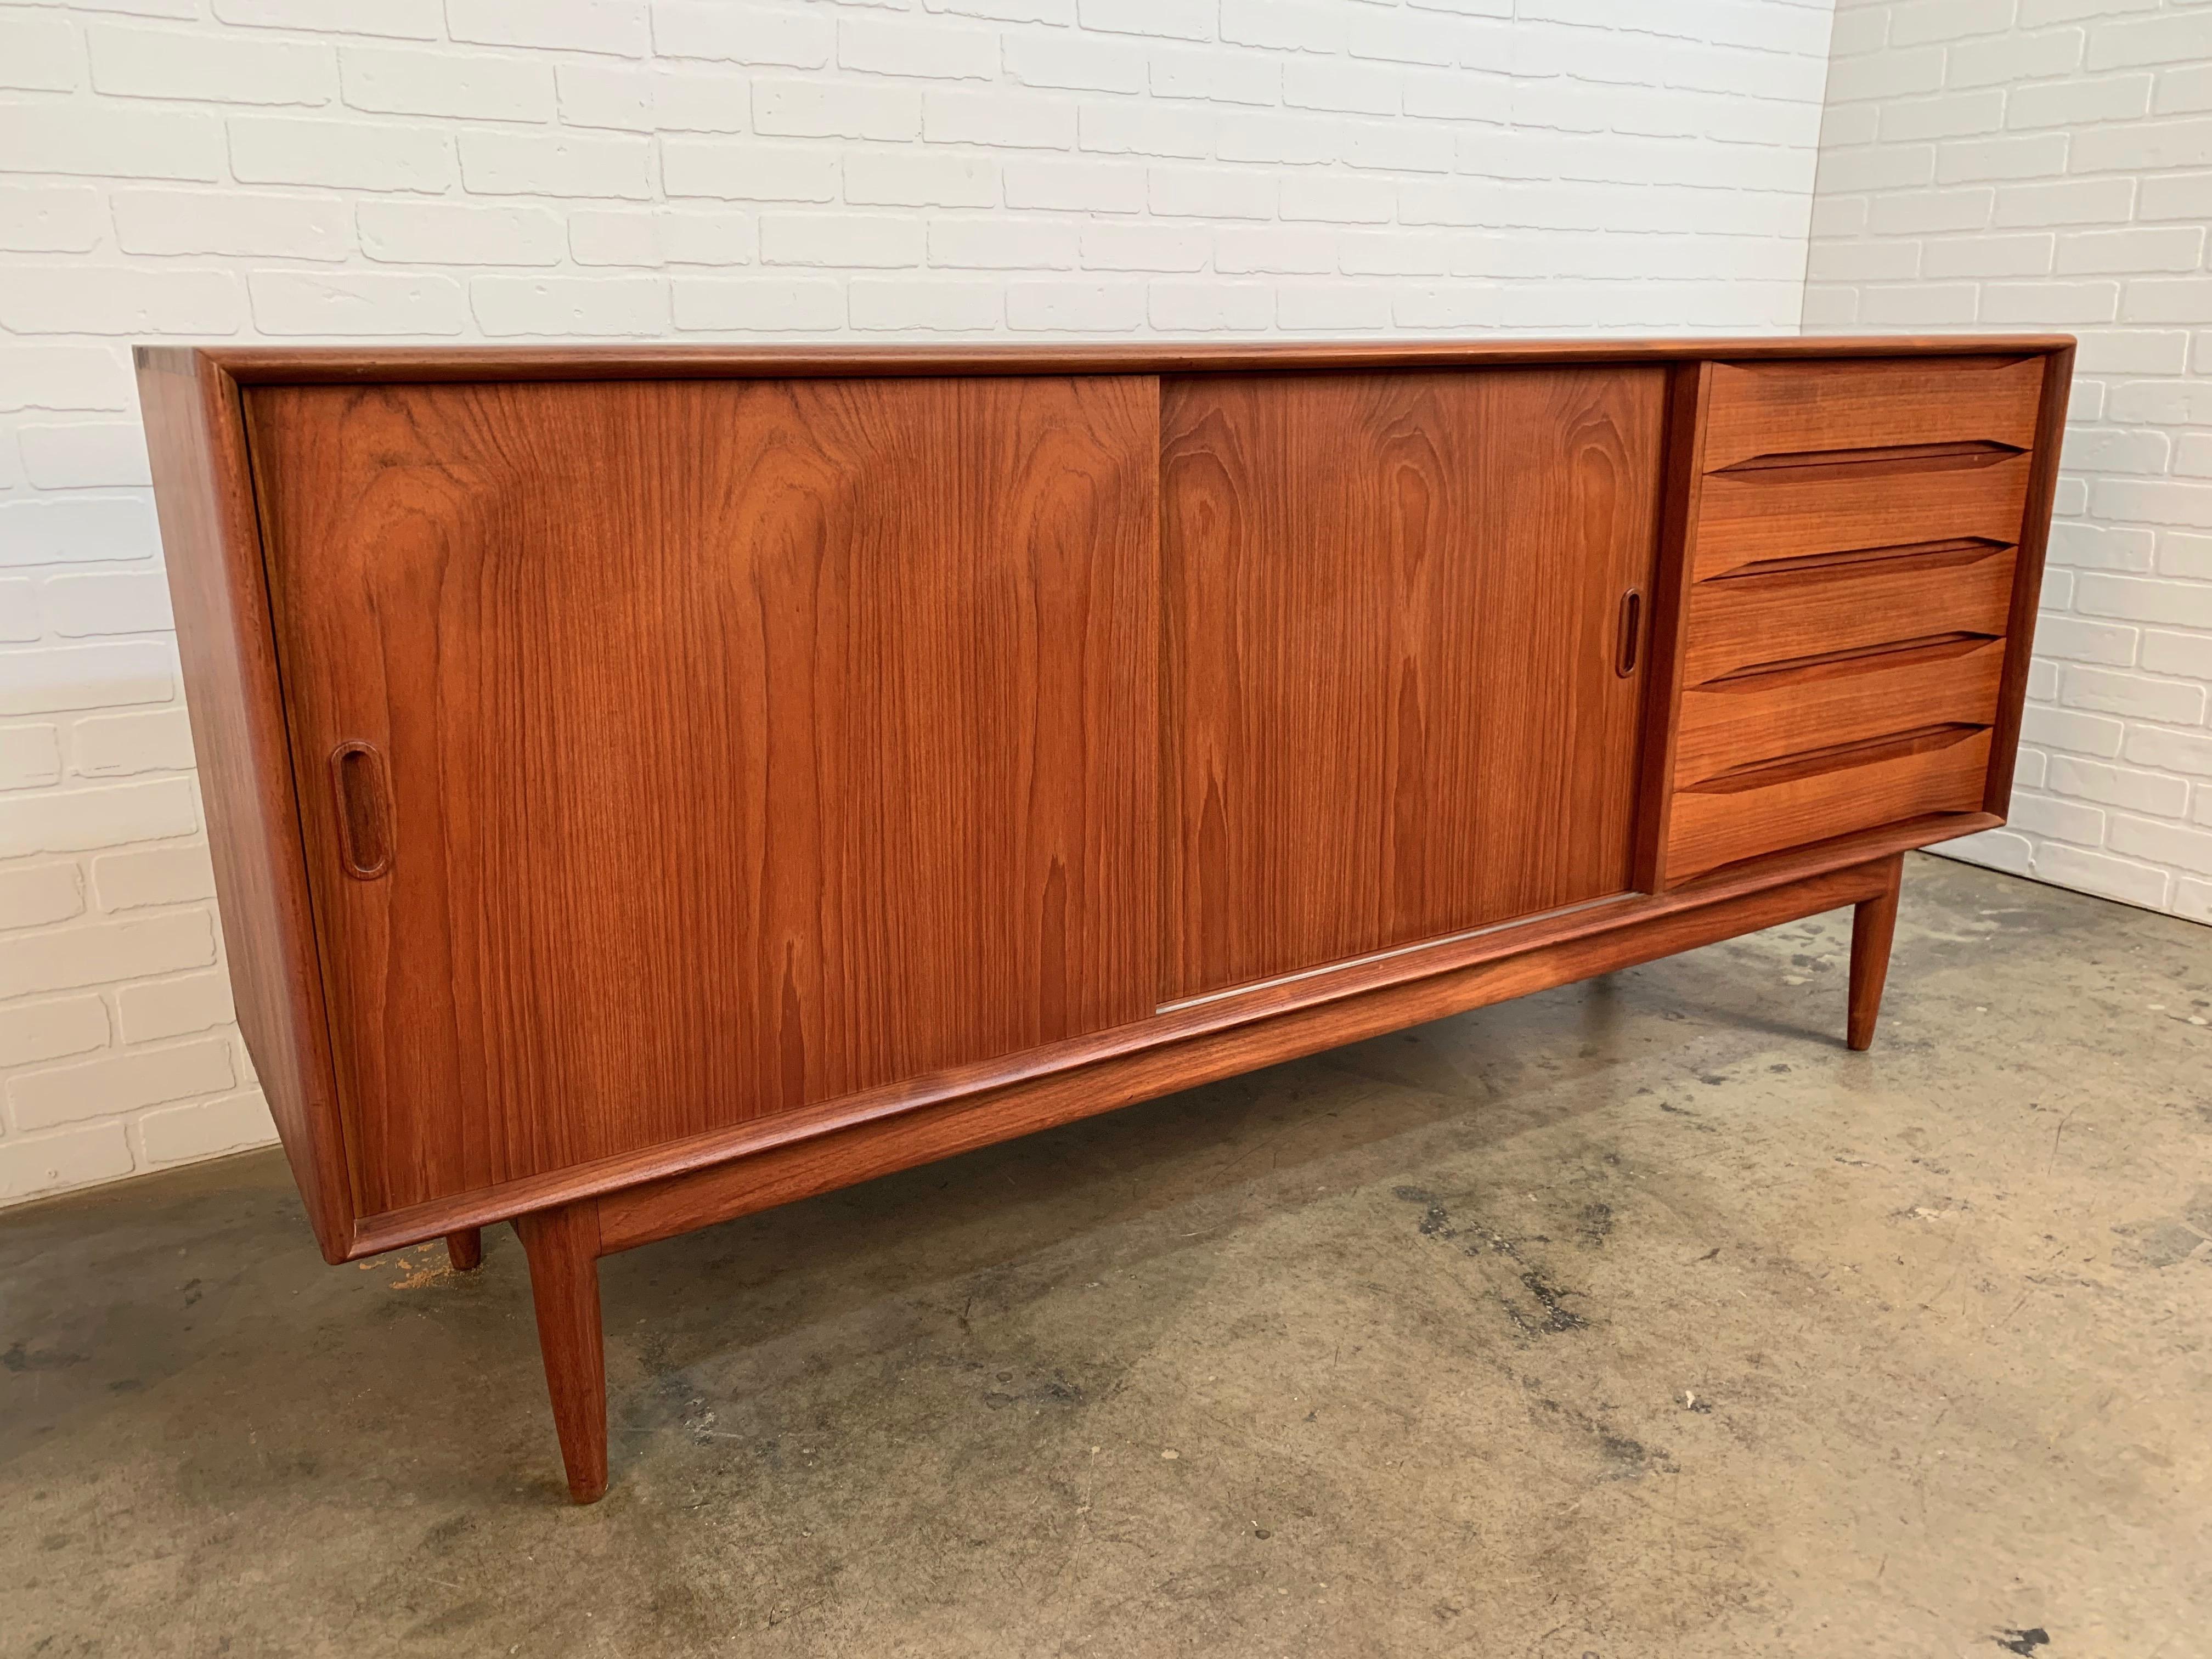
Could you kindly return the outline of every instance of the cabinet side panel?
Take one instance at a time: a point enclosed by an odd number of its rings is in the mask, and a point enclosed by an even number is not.
[[[1163,385],[1162,554],[1165,625],[1164,998],[1182,999],[1618,893],[1630,886],[1639,719],[1650,653],[1643,646],[1654,564],[1666,369],[1611,367],[1172,379]]]
[[[324,1255],[334,1262],[347,1255],[356,1212],[332,1075],[283,711],[237,388],[228,376],[193,350],[149,347],[137,353],[139,392],[238,1020]]]
[[[1984,811],[2002,816],[2008,812],[2048,542],[2076,349],[2070,342],[2045,358],[2035,438],[2035,467],[2029,482],[2008,629],[2006,661],[1992,736],[1990,770],[1983,802]]]
[[[325,938],[341,1077],[371,1213],[568,1167],[1126,1023],[1151,1013],[1154,981],[1157,386],[1148,377],[1008,378],[255,388],[249,395],[313,880]],[[356,765],[340,823],[330,765]]]

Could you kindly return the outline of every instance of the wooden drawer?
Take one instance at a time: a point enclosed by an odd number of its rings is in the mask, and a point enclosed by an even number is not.
[[[1774,666],[1807,658],[1953,634],[2000,636],[2006,631],[2017,554],[2013,548],[1969,544],[1905,556],[1815,562],[1773,573],[1695,583],[1691,591],[1683,678],[1685,690],[1748,668]]]
[[[1702,486],[1692,579],[1708,579],[1763,562],[1844,550],[1897,547],[1952,538],[1975,538],[2010,545],[2021,533],[2033,457],[2023,453],[1948,458],[1940,464],[1879,462],[1753,469],[1706,477]]]
[[[1713,472],[1755,459],[1779,455],[1978,442],[2026,450],[2032,447],[2045,370],[2043,357],[1967,357],[1777,362],[1712,366],[1704,465]]]
[[[1987,725],[1994,720],[2004,656],[2002,641],[1970,637],[1875,652],[1729,678],[1683,693],[1674,770],[1677,785],[1685,787],[1731,771],[1821,749],[1944,724]]]
[[[1992,741],[1988,729],[1956,726],[1804,756],[1675,793],[1667,845],[1669,877],[1679,879],[1734,861],[1929,813],[1977,811],[1982,801]]]

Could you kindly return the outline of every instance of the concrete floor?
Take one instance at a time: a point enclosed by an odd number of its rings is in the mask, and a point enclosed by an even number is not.
[[[1848,912],[1353,1047],[606,1261],[615,1487],[596,1509],[566,1505],[513,1235],[490,1235],[485,1271],[460,1279],[420,1249],[334,1270],[317,1260],[280,1160],[261,1153],[0,1215],[0,1650],[41,1655],[1422,1656],[1422,1659],[1653,1659],[1654,1655],[2203,1656],[2212,1640],[2212,931],[1926,857],[1911,860],[1884,1030],[1871,1055],[1841,1049]]]

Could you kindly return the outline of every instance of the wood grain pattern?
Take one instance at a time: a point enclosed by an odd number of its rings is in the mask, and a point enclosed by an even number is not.
[[[204,356],[179,349],[139,348],[137,356],[139,391],[188,706],[237,1019],[323,1255],[335,1263],[349,1254],[357,1206],[328,1044],[307,880],[236,385]]]
[[[448,1231],[697,1174],[849,1131],[896,1138],[900,1120],[951,1102],[1006,1091],[1042,1102],[1080,1097],[1089,1079],[1118,1075],[1114,1067],[1148,1051],[1234,1030],[1245,1034],[1234,1048],[1246,1069],[1293,1057],[1297,1037],[1304,1012],[1342,998],[1385,993],[1431,977],[1675,916],[1707,904],[1806,882],[1890,854],[1996,827],[2002,821],[1992,814],[1968,811],[1909,818],[1768,855],[1680,882],[1662,894],[1631,894],[1559,914],[1527,920],[1183,1004],[1134,1024],[858,1093],[854,1096],[365,1219],[356,1233],[355,1258],[369,1256]],[[1198,1085],[1231,1073],[1194,1066],[1148,1072],[1160,1094]],[[1010,1134],[1066,1120],[1043,1116]],[[1121,1097],[1113,1105],[1152,1097],[1139,1092]]]
[[[2020,538],[2032,460],[2022,453],[1992,463],[1925,471],[1839,465],[1709,475],[1704,483],[1693,572],[1699,580],[1720,576],[1755,562],[1959,538],[1981,538],[2008,545]]]
[[[2025,450],[2033,447],[2042,389],[2044,357],[2024,354],[1930,360],[1925,357],[1715,365],[1704,464],[1716,471],[1759,456],[1984,440]]]
[[[1929,813],[1972,811],[1979,805],[1990,750],[1986,729],[1948,726],[1926,735],[1833,754],[1818,763],[1820,769],[1775,769],[1771,782],[1761,774],[1736,774],[1676,794],[1668,867],[1679,877],[1834,835]]]
[[[1170,1001],[1618,892],[1629,886],[1638,730],[1644,672],[1615,673],[1621,596],[1650,586],[1654,564],[1664,374],[1658,369],[1553,369],[1172,380],[1162,388],[1161,538],[1165,625],[1162,997]]]
[[[1684,532],[1694,546],[1669,782],[1696,795],[1668,795],[1661,852],[1642,866],[1654,887],[1807,835],[1829,791],[1846,787],[1820,769],[1763,772],[1747,793],[1744,774],[1802,755],[1938,727],[1950,736],[1870,764],[1863,752],[1841,771],[1867,788],[1845,804],[1841,823],[1862,823],[1887,791],[1885,811],[1964,810],[1958,770],[1978,727],[1989,757],[2008,772],[2023,671],[2021,588],[2038,580],[2057,429],[2051,422],[2052,355],[1990,351],[1978,356],[1728,362],[1709,367],[1699,483]],[[1974,806],[1990,811],[1998,799],[1985,773]]]
[[[1675,900],[1633,921],[1573,933],[1533,948],[1299,1005],[1263,1024],[1120,1051],[1086,1068],[929,1103],[887,1121],[839,1127],[653,1184],[626,1187],[600,1200],[601,1250],[609,1254],[1150,1098],[1171,1091],[1656,959],[1861,900],[1881,890],[1881,865],[1859,863],[1793,880],[1764,882]]]
[[[1855,904],[1849,972],[1847,1046],[1853,1051],[1864,1051],[1871,1047],[1878,1019],[1895,928],[1901,890],[1902,854],[1897,854],[1884,862],[1885,886],[1881,892]]]
[[[1955,633],[2000,636],[2009,623],[2016,554],[2010,549],[1969,548],[1955,553],[1831,565],[1696,584],[1692,590],[1688,641],[1684,657],[1686,684],[1696,685],[1740,672],[1801,658]]]
[[[1888,649],[1718,682],[1685,691],[1681,702],[1675,780],[1686,787],[1730,769],[1808,750],[1939,724],[1989,725],[1995,716],[2004,655],[2002,641],[1970,636],[1901,649]]]
[[[1141,1018],[1153,1008],[1157,781],[1156,392],[1149,380],[1099,378],[265,389],[248,398],[297,765],[305,778],[347,740],[373,743],[385,757],[398,854],[381,879],[342,878],[329,793],[303,791],[307,847],[366,1208],[397,1209]]]

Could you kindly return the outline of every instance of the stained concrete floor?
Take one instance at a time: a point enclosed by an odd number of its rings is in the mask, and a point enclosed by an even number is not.
[[[1848,912],[1351,1048],[613,1259],[603,1265],[614,1425],[613,1492],[587,1510],[562,1502],[519,1248],[502,1230],[473,1277],[419,1249],[335,1270],[318,1261],[279,1159],[260,1153],[0,1215],[0,1650],[40,1655],[1392,1656],[1636,1659],[1667,1655],[2203,1656],[2212,1633],[2212,932],[1930,858],[1911,861],[1883,1034],[1869,1056],[1840,1048]]]

